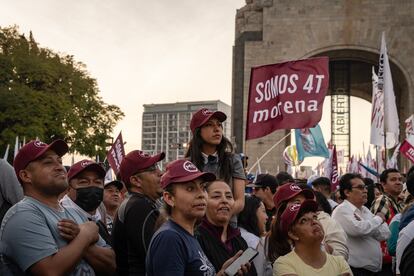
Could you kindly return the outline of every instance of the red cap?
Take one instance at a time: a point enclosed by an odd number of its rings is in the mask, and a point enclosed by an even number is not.
[[[43,155],[49,149],[53,151],[59,156],[61,157],[68,152],[68,145],[62,140],[55,140],[49,145],[45,143],[38,140],[32,140],[23,146],[18,152],[14,160],[13,165],[16,174],[20,182],[19,172],[27,167],[29,163],[37,159]]]
[[[304,214],[308,212],[316,212],[318,209],[318,205],[316,201],[312,200],[306,200],[301,204],[296,203],[292,205],[285,209],[281,216],[280,224],[282,232],[287,235],[288,232],[290,227],[295,221],[299,214]]]
[[[98,174],[100,178],[104,178],[106,173],[103,167],[99,164],[91,160],[84,159],[76,163],[71,166],[68,172],[68,178],[69,182],[72,178],[74,178],[82,172],[88,169],[89,170],[94,171]]]
[[[220,111],[214,111],[204,108],[202,108],[195,113],[193,114],[190,125],[190,128],[193,134],[194,134],[196,128],[203,126],[208,120],[213,117],[218,119],[221,122],[225,121],[227,118],[226,114]]]
[[[131,176],[135,174],[139,171],[150,167],[156,163],[164,159],[166,154],[163,152],[153,156],[151,156],[144,152],[139,150],[134,150],[126,155],[122,160],[120,166],[120,170],[121,180],[125,183],[130,184],[129,180]]]
[[[300,188],[296,183],[290,182],[291,183],[286,183],[281,186],[278,188],[276,193],[273,198],[274,203],[276,208],[278,209],[282,203],[288,201],[297,195],[302,193],[305,197],[307,199],[314,199],[314,194],[312,190]]]
[[[161,186],[164,190],[168,185],[175,183],[179,183],[188,182],[194,180],[198,178],[202,178],[206,181],[213,181],[217,178],[213,173],[203,172],[199,171],[197,167],[193,163],[188,160],[182,159],[171,162],[166,166],[166,172],[162,175],[161,180]]]

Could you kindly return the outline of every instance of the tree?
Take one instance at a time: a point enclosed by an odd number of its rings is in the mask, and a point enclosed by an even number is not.
[[[0,156],[4,152],[7,144],[14,144],[16,135],[23,137],[28,141],[37,137],[41,140],[47,142],[60,138],[65,140],[70,146],[70,152],[77,152],[84,155],[104,157],[108,140],[115,125],[124,115],[120,108],[114,105],[106,104],[99,95],[99,91],[96,80],[89,75],[84,64],[75,61],[73,56],[58,54],[49,49],[39,47],[31,32],[28,40],[24,35],[20,34],[17,26],[5,28],[0,28]]]

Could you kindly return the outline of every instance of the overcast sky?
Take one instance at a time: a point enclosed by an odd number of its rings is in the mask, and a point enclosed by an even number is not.
[[[85,63],[90,74],[97,80],[101,95],[105,102],[118,105],[127,116],[115,127],[113,137],[122,129],[127,152],[141,146],[141,120],[144,104],[202,100],[220,100],[231,105],[232,47],[234,43],[234,35],[236,10],[244,6],[245,0],[210,0],[206,1],[186,0],[173,1],[169,0],[120,0],[116,1],[102,0],[2,0],[0,10],[0,27],[18,25],[21,32],[28,34],[31,29],[34,36],[40,45],[62,53],[74,55],[76,60]]]
[[[234,42],[235,18],[236,10],[246,5],[244,0],[209,0],[205,1],[187,0],[174,1],[170,0],[120,0],[116,1],[102,0],[2,0],[0,10],[0,26],[18,25],[21,32],[28,34],[31,29],[35,38],[42,47],[47,47],[57,52],[73,55],[77,61],[85,63],[90,74],[97,80],[101,95],[105,102],[118,105],[125,114],[125,118],[117,125],[112,135],[115,136],[122,130],[127,152],[140,148],[143,104],[183,101],[220,100],[231,105],[232,49]],[[367,148],[369,137],[369,113],[363,118],[355,112],[351,118],[353,152],[362,152],[362,142]],[[330,109],[328,100],[325,105],[321,126],[327,142],[330,138]],[[352,105],[358,110],[370,110],[370,103],[359,99],[352,100]],[[304,165],[315,165],[316,160],[309,159]]]

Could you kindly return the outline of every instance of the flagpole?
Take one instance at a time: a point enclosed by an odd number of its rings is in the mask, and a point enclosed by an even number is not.
[[[253,168],[255,168],[262,159],[269,153],[278,145],[284,140],[291,135],[291,130],[289,133],[282,138],[271,147],[259,158],[257,160],[248,171],[249,174],[251,172]]]

